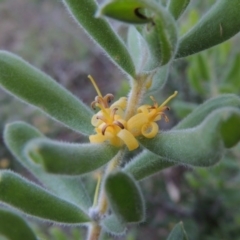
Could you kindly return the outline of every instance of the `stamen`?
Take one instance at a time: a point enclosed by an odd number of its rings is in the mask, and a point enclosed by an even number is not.
[[[173,94],[164,101],[159,107],[159,108],[165,105],[179,93],[176,91],[175,90],[174,94]]]
[[[110,115],[112,119],[114,119],[114,115],[115,115],[118,109],[119,108],[115,108],[111,111],[111,115]]]
[[[99,97],[102,97],[102,95],[96,83],[90,74],[89,76],[88,74],[88,77],[92,83]]]
[[[122,129],[124,129],[124,125],[122,123],[118,121],[115,121],[112,123],[118,126]]]
[[[154,107],[157,108],[158,104],[154,97],[152,96],[150,96],[150,98],[153,102],[153,107],[152,108],[154,108]]]
[[[105,127],[102,128],[102,135],[105,135],[105,132],[108,126],[109,127],[111,125],[107,124],[103,126]]]
[[[103,97],[103,98],[109,105],[114,98],[114,95],[109,93],[107,94]]]
[[[93,101],[91,104],[91,108],[95,110],[96,110],[96,101]]]

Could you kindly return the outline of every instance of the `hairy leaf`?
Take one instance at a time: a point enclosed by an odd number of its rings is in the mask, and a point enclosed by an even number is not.
[[[118,218],[125,222],[140,222],[144,220],[145,214],[144,203],[142,195],[139,188],[135,182],[130,176],[123,172],[120,171],[109,174],[105,182],[105,189],[107,196],[109,202],[112,209]]]
[[[118,236],[122,235],[126,233],[126,227],[124,223],[120,220],[113,214],[110,214],[112,215],[106,217],[102,222],[102,226],[105,231],[113,235],[117,235]]]
[[[90,221],[89,217],[78,207],[59,198],[33,183],[10,171],[6,170],[2,170],[0,173],[0,201],[5,204],[9,205],[23,212],[28,215],[47,220],[52,222],[70,224],[78,224],[88,222]]]
[[[166,132],[162,132],[152,139],[142,139],[141,142],[147,149],[160,156],[167,159],[172,162],[186,164],[194,166],[210,166],[219,161],[224,153],[225,147],[231,147],[238,143],[240,139],[240,130],[239,126],[240,120],[240,111],[236,108],[222,108],[211,113],[200,125],[192,128],[179,130],[174,130]],[[233,129],[236,129],[229,132],[226,131],[230,124]]]
[[[146,6],[146,4],[144,4],[144,1],[134,0],[111,0],[106,3],[100,8],[99,13],[100,15],[104,15],[124,22],[136,24],[142,24],[151,21],[144,13],[143,11]]]
[[[187,7],[190,1],[191,0],[170,0],[168,3],[168,9],[174,17],[176,19],[178,19],[180,17]]]
[[[30,240],[37,240],[37,238],[32,230],[24,220],[17,214],[5,209],[0,209],[0,235],[4,235],[7,239],[12,240],[21,240],[25,239]]]
[[[159,156],[154,154],[149,151],[145,150],[140,153],[140,154],[136,156],[128,163],[126,165],[123,169],[123,171],[132,175],[138,181],[150,176],[166,168],[173,166],[174,164],[173,162],[169,162],[168,159],[165,159]]]
[[[5,143],[9,149],[19,162],[37,177],[43,184],[46,187],[52,192],[58,196],[70,202],[79,206],[87,211],[91,204],[90,198],[87,193],[79,177],[72,178],[68,178],[65,176],[56,176],[48,174],[42,171],[39,166],[30,162],[25,156],[23,149],[26,144],[30,141],[34,139],[38,139],[43,136],[38,130],[27,124],[22,122],[15,122],[6,126],[4,133],[4,139]]]
[[[201,51],[214,46],[223,42],[227,40],[236,34],[240,31],[240,20],[239,16],[240,8],[240,4],[239,0],[218,0],[194,27],[180,39],[180,42],[176,58],[184,57]]]
[[[75,19],[83,28],[94,40],[98,44],[104,49],[109,56],[112,61],[124,71],[134,78],[135,74],[135,69],[131,57],[126,48],[124,44],[120,39],[115,33],[108,22],[104,19],[100,19],[95,17],[96,12],[98,8],[98,6],[95,0],[81,0],[81,2],[78,0],[64,0],[63,2],[67,7],[69,11],[73,15]]]
[[[10,53],[4,51],[0,51],[0,86],[2,87],[10,93],[24,101],[41,109],[46,114],[74,130],[88,135],[93,132],[93,128],[91,124],[91,118],[92,112],[79,100],[48,76],[43,73],[32,66],[19,57]]]
[[[107,163],[117,153],[118,149],[110,145],[106,144],[76,144],[59,142],[46,139],[38,139],[30,142],[26,147],[26,153],[28,158],[36,163],[41,165],[46,172],[57,174],[75,175],[84,174],[90,172],[97,169]]]

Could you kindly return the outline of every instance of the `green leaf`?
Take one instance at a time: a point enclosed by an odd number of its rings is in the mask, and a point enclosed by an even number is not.
[[[176,20],[181,16],[187,7],[190,1],[191,0],[170,0],[168,3],[168,9],[169,11],[173,16]]]
[[[126,232],[126,227],[124,223],[120,220],[113,214],[109,215],[111,216],[107,216],[106,219],[105,217],[101,223],[103,228],[106,232],[116,236],[116,235],[119,236],[124,235]]]
[[[134,26],[130,26],[128,32],[127,41],[128,49],[134,62],[136,68],[136,72],[138,73],[142,71],[142,67],[143,67],[146,60],[147,60],[146,56],[148,52],[147,51],[147,45],[141,34],[139,32]]]
[[[63,2],[66,6],[69,11],[75,19],[83,28],[93,39],[97,43],[104,49],[109,56],[112,61],[124,71],[134,78],[135,74],[135,69],[130,55],[124,44],[118,36],[114,32],[109,23],[104,19],[95,18],[95,14],[98,8],[98,6],[95,0],[81,0],[81,2],[78,0],[64,0]]]
[[[238,115],[229,115],[231,116],[226,116],[226,118],[222,124],[221,129],[221,134],[226,148],[230,148],[237,144],[240,138],[240,130],[239,126],[240,120],[240,116]]]
[[[180,39],[180,43],[176,57],[177,58],[185,57],[192,54],[196,53],[221,43],[227,40],[236,34],[240,31],[240,17],[239,19],[240,5],[239,0],[218,0],[194,27]]]
[[[200,166],[205,167],[213,165],[221,159],[225,151],[225,147],[232,147],[240,141],[240,130],[239,126],[240,122],[240,110],[236,108],[222,108],[213,112],[199,125],[192,128],[180,130],[174,130],[166,132],[162,132],[152,139],[142,139],[141,142],[144,147],[163,158],[168,159],[170,162],[186,164],[193,166]],[[229,133],[227,131],[230,124],[232,129]]]
[[[176,163],[169,161],[169,159],[161,156],[156,155],[146,150],[145,150],[136,156],[125,166],[123,170],[128,173],[132,175],[137,180],[141,180],[154,174],[168,167],[174,166]],[[175,129],[182,129],[195,127],[201,123],[208,115],[216,109],[220,109],[223,107],[231,107],[231,106],[240,108],[240,99],[235,95],[231,94],[227,94],[222,96],[211,99],[207,101],[203,104],[195,108],[194,112],[190,114],[175,127]],[[226,131],[226,135],[223,139],[231,138],[226,142],[229,142],[229,146],[232,146],[231,141],[235,142],[237,140],[233,137],[235,136],[237,139],[239,135],[231,133],[231,131],[237,131],[231,126],[237,125],[236,123],[232,123],[231,119],[224,124],[228,124],[223,127],[222,134],[224,134],[224,130]],[[164,134],[164,132],[160,133],[160,137]],[[229,125],[230,130],[226,129]],[[233,118],[233,121],[237,121],[235,118]]]
[[[125,22],[135,24],[143,24],[151,21],[144,13],[144,9],[146,6],[146,4],[144,4],[144,1],[134,0],[111,0],[104,4],[99,10],[99,15],[103,15]]]
[[[30,240],[37,240],[37,238],[32,230],[24,220],[18,214],[14,213],[11,211],[3,209],[0,209],[0,235],[6,236],[5,237],[9,240],[21,240],[25,239]]]
[[[39,139],[28,142],[30,143],[25,147],[25,152],[29,160],[41,165],[46,172],[57,174],[75,175],[84,174],[90,172],[99,168],[108,162],[117,153],[118,149],[110,145],[106,144],[80,144],[64,143],[50,140],[46,139]]]
[[[9,205],[23,212],[28,215],[47,220],[52,222],[70,224],[79,224],[91,221],[90,220],[89,217],[79,208],[75,205],[67,202],[59,198],[33,183],[10,171],[6,170],[2,170],[0,173],[0,201],[5,204]]]
[[[223,83],[222,88],[223,86],[227,86],[231,87],[234,92],[238,93],[240,89],[240,67],[239,69],[240,63],[240,53],[237,53],[235,57],[233,59],[230,65],[230,66],[226,72],[227,72],[223,79]]]
[[[179,119],[183,119],[184,118],[188,115],[199,106],[195,103],[189,102],[178,100],[179,101],[174,101],[172,104],[172,108],[170,109],[173,109],[174,113],[175,114],[176,114]]]
[[[237,95],[231,94],[223,94],[223,95],[207,100],[207,101],[195,108],[195,110],[193,111],[185,118],[174,127],[175,130],[178,129],[192,128],[200,124],[207,116],[209,114],[215,110],[225,107],[233,107],[240,108],[240,99]]]
[[[108,200],[110,204],[111,208],[118,218],[125,222],[140,222],[144,220],[145,216],[144,201],[141,193],[139,188],[135,182],[130,176],[123,172],[119,171],[114,173],[110,173],[105,181],[105,189]]]
[[[56,176],[45,173],[38,165],[34,164],[28,160],[23,152],[23,149],[30,140],[37,139],[43,136],[38,130],[29,125],[25,123],[19,122],[15,122],[6,126],[4,133],[4,140],[6,145],[19,162],[31,172],[42,182],[45,187],[58,196],[88,211],[88,208],[92,205],[90,198],[87,193],[79,177],[72,178],[68,178],[65,176]]]
[[[162,170],[172,166],[175,165],[173,162],[169,162],[168,160],[158,156],[150,152],[150,151],[145,150],[136,156],[128,163],[126,165],[123,169],[126,173],[128,173],[134,177],[138,181],[150,176]]]
[[[169,73],[171,67],[171,63],[167,64],[158,68],[157,68],[156,72],[153,77],[152,84],[147,93],[147,95],[149,95],[155,93],[160,90],[164,87],[167,81],[169,74]]]
[[[0,86],[1,86],[10,93],[24,101],[41,109],[45,113],[56,120],[57,120],[74,130],[88,135],[93,132],[93,128],[91,124],[91,120],[92,112],[79,100],[52,79],[29,64],[19,57],[4,51],[0,51]]]
[[[167,239],[168,240],[188,240],[188,239],[187,235],[183,226],[183,223],[181,222],[175,225]]]
[[[156,68],[166,64],[172,60],[175,55],[178,45],[177,43],[178,39],[177,29],[175,21],[171,15],[164,8],[160,7],[157,3],[156,6],[149,8],[156,14],[152,18],[152,23],[145,26],[142,31],[143,36],[148,44],[149,51],[151,55],[150,59],[145,68],[147,70],[152,70]]]

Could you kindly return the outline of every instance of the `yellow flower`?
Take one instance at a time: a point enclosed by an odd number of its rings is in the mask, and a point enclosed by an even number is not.
[[[166,122],[168,119],[165,113],[163,112],[170,109],[165,105],[178,94],[176,90],[173,95],[172,95],[159,106],[158,105],[158,104],[152,96],[150,97],[153,101],[153,105],[152,106],[148,105],[143,105],[138,108],[138,113],[129,119],[127,123],[127,129],[136,137],[142,135],[147,138],[151,138],[155,137],[159,130],[158,124],[155,122],[161,120],[163,116]]]
[[[112,94],[108,94],[103,97],[94,80],[91,76],[88,76],[95,88],[98,94],[95,98],[95,102],[94,100],[91,105],[95,109],[96,107],[101,108],[99,112],[93,115],[91,122],[95,129],[96,135],[89,135],[89,139],[91,143],[97,143],[108,142],[114,146],[119,147],[125,144],[130,151],[135,149],[139,146],[138,142],[131,132],[126,129],[126,122],[124,119],[124,111],[126,107],[127,102],[127,98],[123,97],[109,106],[114,97]]]

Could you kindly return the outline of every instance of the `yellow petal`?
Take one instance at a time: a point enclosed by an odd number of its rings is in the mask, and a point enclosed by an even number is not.
[[[94,135],[90,135],[89,138],[90,142],[93,143],[102,143],[107,140],[105,135],[100,134],[96,134]]]
[[[152,107],[149,105],[143,105],[139,107],[137,111],[139,113],[143,113],[147,115],[149,113],[149,109]]]
[[[125,110],[127,105],[127,98],[125,97],[121,97],[121,98],[112,104],[111,107],[112,109],[117,107],[118,108],[122,108],[120,109]]]
[[[155,137],[158,132],[159,128],[157,124],[154,122],[150,122],[144,125],[143,126],[141,130],[142,135],[146,137],[147,138],[151,138]]]
[[[122,146],[123,144],[122,140],[118,138],[116,132],[108,131],[106,131],[105,134],[106,137],[109,141],[111,145],[118,147]]]
[[[134,136],[138,136],[141,135],[141,130],[142,126],[148,122],[148,118],[146,114],[142,113],[139,113],[135,115],[128,120],[127,125],[127,130],[129,130]]]
[[[124,129],[120,131],[119,132],[117,135],[127,146],[129,150],[130,151],[131,151],[137,148],[139,145],[138,141],[136,139],[128,130]]]

